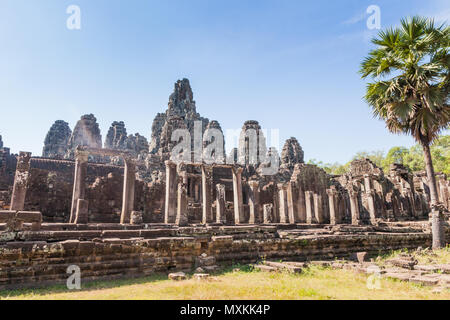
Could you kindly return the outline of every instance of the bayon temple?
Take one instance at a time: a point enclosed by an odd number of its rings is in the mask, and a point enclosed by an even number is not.
[[[244,122],[237,147],[227,155],[220,122],[203,117],[198,113],[189,81],[184,79],[176,83],[165,112],[157,114],[152,124],[150,140],[138,133],[130,135],[123,121],[114,121],[103,139],[96,117],[91,114],[82,116],[73,129],[64,120],[57,120],[47,132],[41,157],[24,151],[13,155],[0,138],[0,287],[62,281],[68,265],[78,263],[88,279],[116,276],[147,274],[153,272],[192,268],[196,257],[205,252],[216,257],[218,262],[253,261],[262,257],[301,259],[342,256],[357,251],[379,252],[392,249],[425,246],[431,242],[429,227],[430,199],[427,178],[424,172],[412,173],[400,164],[393,165],[387,173],[367,159],[353,161],[347,173],[337,176],[328,174],[318,166],[304,163],[304,151],[296,138],[288,139],[280,151],[268,146],[260,124],[253,120]],[[450,208],[450,184],[447,176],[437,173],[439,200],[448,212]],[[181,140],[184,144],[174,158],[174,149],[178,147]],[[214,160],[205,162],[204,154]]]

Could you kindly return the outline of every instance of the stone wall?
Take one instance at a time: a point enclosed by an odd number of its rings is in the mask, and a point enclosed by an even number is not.
[[[188,271],[193,270],[195,258],[204,253],[215,257],[220,264],[245,263],[253,263],[261,259],[286,259],[299,261],[347,257],[354,252],[363,251],[375,254],[392,250],[430,246],[431,234],[421,232],[366,232],[362,229],[345,234],[341,232],[324,235],[296,235],[300,230],[286,230],[268,227],[229,227],[133,230],[50,231],[34,232],[23,232],[16,235],[16,239],[24,239],[25,242],[12,241],[0,243],[0,288],[34,287],[57,283],[65,283],[68,276],[66,272],[68,265],[79,265],[83,283],[93,280],[143,276],[159,272],[169,272],[179,270]],[[65,235],[69,240],[62,240]],[[45,242],[52,238],[53,242]]]
[[[25,210],[42,212],[44,221],[51,222],[68,222],[71,208],[75,162],[67,160],[59,160],[39,158],[32,158],[27,192],[25,200]],[[89,163],[87,171],[86,186],[87,199],[89,203],[89,222],[108,222],[115,223],[119,222],[122,205],[123,179],[123,167],[93,163]],[[135,209],[144,212],[144,222],[161,222],[164,205],[164,184],[148,184],[138,180],[135,189]],[[0,202],[9,203],[12,185],[13,181],[9,181],[10,185],[4,193],[0,193]]]

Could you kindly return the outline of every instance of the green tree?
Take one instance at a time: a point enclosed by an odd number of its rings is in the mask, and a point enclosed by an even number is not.
[[[432,20],[420,17],[415,17],[401,20],[401,26],[397,28],[392,28],[382,31],[372,41],[377,47],[369,53],[368,57],[362,62],[360,72],[363,78],[370,77],[373,81],[367,85],[365,99],[372,108],[374,116],[385,121],[388,130],[394,133],[410,134],[422,146],[427,176],[429,180],[432,211],[433,248],[443,247],[445,243],[445,233],[443,227],[443,215],[438,204],[438,196],[430,146],[442,130],[448,128],[450,119],[449,93],[450,83],[450,57],[448,49],[450,42],[450,31],[447,25],[436,26]]]
[[[367,152],[363,151],[357,152],[355,156],[354,155],[353,160],[357,160],[368,159],[370,160],[379,167],[382,167],[383,165],[384,155],[384,151],[380,150],[378,151]]]
[[[432,146],[431,145],[431,150],[432,156],[436,171],[442,172],[446,174],[449,179],[450,175],[450,135],[445,135],[447,136],[442,136],[434,142]]]
[[[404,158],[409,154],[409,150],[407,148],[403,147],[392,147],[388,152],[386,156],[382,161],[382,166],[384,173],[388,173],[390,169],[390,165],[397,163],[405,165],[405,161]]]

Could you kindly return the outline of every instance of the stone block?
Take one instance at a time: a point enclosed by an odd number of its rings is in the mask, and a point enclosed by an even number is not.
[[[286,263],[276,262],[269,261],[265,261],[264,264],[268,266],[276,268],[281,271],[287,271],[293,273],[300,273],[302,272],[302,268],[294,265],[290,265]]]
[[[389,259],[388,258],[387,263],[397,267],[408,269],[412,270],[417,263],[418,263],[417,260],[406,258],[392,258],[394,259]]]
[[[278,270],[277,268],[265,265],[254,265],[254,268],[259,271],[266,272],[277,272]]]
[[[14,218],[16,213],[15,211],[11,211],[1,210],[0,213],[0,223],[6,223],[10,220]]]
[[[209,266],[211,266],[215,265],[216,261],[215,257],[211,256],[207,256],[205,257],[201,256],[196,259],[196,265],[202,267]]]
[[[186,280],[187,278],[185,273],[183,272],[179,272],[175,273],[170,273],[168,276],[169,279],[172,280],[177,281]]]
[[[16,215],[16,219],[19,219],[25,221],[23,222],[34,223],[34,222],[41,223],[42,221],[42,216],[41,212],[25,211],[18,211]]]
[[[423,276],[414,276],[416,277],[409,278],[409,282],[415,283],[418,284],[425,286],[434,286],[438,284],[439,280],[435,278]]]
[[[369,261],[368,253],[366,252],[355,252],[357,253],[352,253],[351,258],[352,260],[357,261],[360,263],[366,262]]]
[[[195,273],[193,276],[194,279],[197,280],[209,280],[207,279],[211,276],[209,274],[205,273]]]

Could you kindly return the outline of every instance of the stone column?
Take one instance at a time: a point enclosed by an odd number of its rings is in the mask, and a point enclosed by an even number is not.
[[[72,199],[72,203],[70,219],[69,223],[75,223],[76,214],[78,202],[79,199],[85,199],[85,188],[86,190],[85,182],[87,174],[87,169],[89,152],[77,149],[75,153],[75,160],[76,158],[75,164],[74,183]]]
[[[193,180],[194,182],[193,178],[189,178],[188,183],[188,196],[190,196],[195,202],[194,189],[194,185]]]
[[[371,179],[370,175],[366,174],[364,176],[364,187],[366,192],[367,192],[372,189],[371,186]]]
[[[374,192],[369,190],[366,194],[367,198],[368,209],[371,223],[374,224],[376,223],[376,212],[374,198]]]
[[[221,184],[217,184],[216,187],[216,222],[219,223],[226,223],[226,213],[225,209],[226,201],[225,185]]]
[[[182,182],[180,182],[179,184],[178,182],[177,197],[177,214],[175,224],[179,226],[186,226],[188,223],[188,214],[187,210],[188,206],[187,195],[187,189],[186,185]]]
[[[259,182],[257,181],[249,181],[249,212],[250,210],[249,224],[261,223],[262,221],[261,213],[259,187]]]
[[[20,211],[24,210],[25,200],[27,190],[28,186],[28,181],[30,166],[31,152],[20,152],[17,162],[13,190],[10,207],[10,211]]]
[[[305,191],[305,197],[306,217],[306,223],[309,224],[316,224],[317,222],[314,212],[314,205],[313,196],[313,192],[309,191]]]
[[[411,217],[417,217],[416,214],[415,205],[415,201],[413,192],[410,187],[407,187],[405,191],[406,196],[409,202],[410,206]]]
[[[319,224],[323,224],[325,221],[323,212],[323,208],[322,195],[320,194],[314,194],[314,211],[316,219],[316,220]]]
[[[205,224],[213,222],[212,207],[212,168],[202,165],[202,204],[203,210],[202,219],[202,223]]]
[[[83,199],[78,199],[77,204],[76,215],[74,223],[77,224],[88,224],[88,201]]]
[[[288,213],[287,192],[287,186],[283,185],[284,184],[280,184],[278,185],[279,193],[279,219],[280,223],[287,223],[289,222]]]
[[[182,162],[177,164],[176,171],[177,169],[177,203],[175,224],[179,226],[184,226],[189,223],[188,208],[188,197],[187,199],[188,181],[187,168],[185,163]]]
[[[130,224],[131,212],[134,211],[135,184],[136,176],[136,170],[134,161],[131,159],[124,159],[125,163],[124,174],[123,199],[122,200],[122,209],[120,223],[123,224]]]
[[[306,210],[305,193],[302,187],[303,186],[298,185],[298,202],[297,206],[298,210],[298,221],[296,222],[305,223],[306,223],[307,219]]]
[[[195,184],[194,185],[194,201],[199,201],[200,199],[200,190],[199,185],[197,179],[195,179],[193,180]]]
[[[298,194],[296,191],[296,186],[295,182],[290,182],[288,183],[287,190],[287,199],[288,215],[288,219],[290,224],[294,224],[300,220],[299,218],[298,205]]]
[[[358,199],[358,192],[353,190],[350,190],[349,194],[350,198],[351,215],[352,219],[352,224],[355,225],[359,225],[360,223],[360,215]]]
[[[167,224],[171,223],[175,223],[176,215],[176,208],[177,194],[176,196],[177,180],[178,180],[177,175],[176,164],[170,161],[166,161],[166,183],[165,206],[165,211],[164,222]]]
[[[279,209],[279,193],[276,185],[274,185],[273,200],[272,204],[273,206],[272,211],[273,209],[272,219],[271,223],[279,223],[279,213],[278,215]]]
[[[244,223],[243,197],[242,190],[242,175],[243,169],[239,167],[233,167],[232,169],[233,183],[234,205],[234,210],[235,224],[240,224]]]
[[[263,207],[263,222],[264,224],[268,224],[272,223],[272,222],[273,204],[264,204]]]
[[[329,204],[330,218],[330,223],[331,225],[335,225],[339,223],[340,221],[339,217],[337,216],[336,203],[336,197],[337,191],[333,188],[327,190]]]

